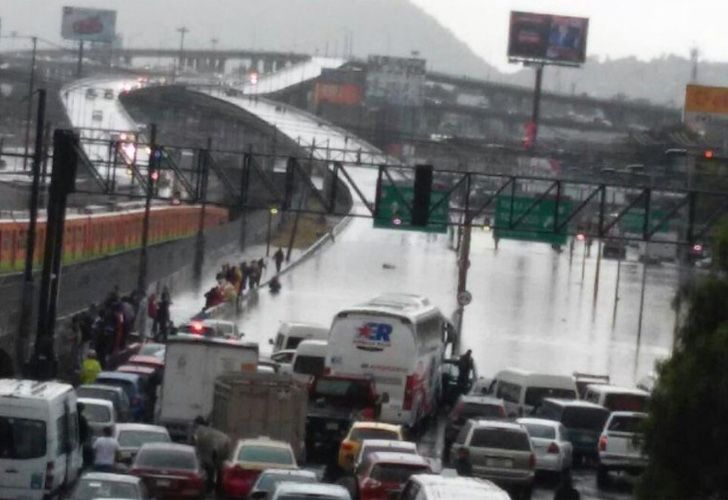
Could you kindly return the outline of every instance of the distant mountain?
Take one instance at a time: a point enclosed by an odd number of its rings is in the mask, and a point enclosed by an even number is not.
[[[410,56],[414,51],[427,60],[430,70],[528,86],[533,86],[533,70],[524,70],[511,74],[503,74],[485,61],[434,18],[407,0],[77,0],[59,3],[46,0],[0,0],[3,36],[14,32],[39,35],[46,39],[59,40],[61,5],[66,4],[118,10],[117,28],[126,46],[177,47],[179,43],[178,27],[185,26],[190,29],[185,42],[186,47],[211,47],[214,37],[219,48],[249,48],[337,55],[352,54],[359,57],[375,54]],[[684,87],[690,77],[690,61],[673,55],[645,62],[633,57],[609,60],[590,59],[582,69],[548,67],[545,73],[545,89],[553,91],[611,97],[621,94],[633,98],[647,99],[655,103],[682,106]],[[728,86],[728,64],[704,63],[700,67],[700,82]],[[12,47],[15,42],[3,39],[0,47]]]
[[[606,98],[623,97],[648,100],[653,103],[673,107],[683,107],[685,87],[690,81],[692,64],[689,59],[673,55],[669,55],[648,61],[639,60],[634,57],[601,60],[591,57],[584,66],[578,69],[554,67],[548,67],[544,74],[544,89],[561,93],[589,94],[591,96]],[[728,63],[701,62],[699,66],[698,83],[706,85],[728,86]],[[534,72],[528,68],[513,74],[499,76],[505,81],[515,84],[529,86],[534,86]]]

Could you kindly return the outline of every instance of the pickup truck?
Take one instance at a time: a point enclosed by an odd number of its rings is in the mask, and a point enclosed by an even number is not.
[[[645,413],[618,411],[611,413],[605,424],[604,428],[599,439],[598,446],[599,461],[597,471],[597,485],[601,488],[609,485],[609,471],[624,471],[635,474],[640,472],[647,466],[647,457],[642,453],[641,446],[642,433],[641,426],[647,417]]]
[[[352,423],[358,420],[377,419],[383,400],[378,396],[373,379],[366,377],[335,375],[324,375],[315,380],[310,390],[306,422],[306,449],[308,457],[317,456],[330,460],[335,460],[340,442],[346,435]]]

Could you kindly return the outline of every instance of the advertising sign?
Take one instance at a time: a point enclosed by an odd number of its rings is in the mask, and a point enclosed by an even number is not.
[[[392,325],[386,323],[368,322],[358,327],[354,339],[354,345],[359,349],[367,351],[378,352],[391,345],[391,334],[393,329]]]
[[[399,106],[420,106],[424,101],[424,91],[426,76],[426,60],[417,58],[404,58],[374,55],[370,55],[367,64],[366,87],[365,96],[368,104],[373,105],[389,104]]]
[[[521,12],[511,12],[508,54],[508,58],[516,60],[532,60],[540,62],[549,62],[570,65],[579,65],[584,63],[586,58],[586,44],[588,31],[589,19],[585,18]]]
[[[700,134],[708,141],[722,141],[728,131],[728,87],[715,87],[689,84],[686,88],[684,112],[684,124]]]
[[[112,43],[115,38],[116,11],[64,6],[62,12],[62,23],[61,34],[64,39],[84,41]]]

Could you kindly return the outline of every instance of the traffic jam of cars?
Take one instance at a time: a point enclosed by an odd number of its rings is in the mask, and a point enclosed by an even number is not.
[[[179,329],[163,343],[139,342],[114,366],[108,366],[80,384],[12,379],[0,379],[0,499],[70,498],[74,500],[215,498],[295,500],[492,499],[528,499],[542,477],[555,479],[556,488],[574,488],[568,478],[574,468],[594,468],[597,488],[607,487],[617,472],[638,475],[648,464],[639,444],[649,402],[651,383],[635,389],[610,385],[608,377],[584,374],[555,375],[510,368],[499,371],[490,379],[479,377],[469,351],[459,356],[450,355],[454,331],[448,320],[424,297],[391,293],[336,313],[329,328],[305,323],[283,323],[271,342],[272,355],[261,357],[258,343],[246,342],[234,323],[218,320],[200,320]]]

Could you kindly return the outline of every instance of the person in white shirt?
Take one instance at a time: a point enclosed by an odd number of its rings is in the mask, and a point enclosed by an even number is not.
[[[103,428],[103,436],[96,439],[93,445],[94,455],[94,469],[99,472],[113,472],[117,458],[119,447],[119,443],[112,435],[112,428],[108,426]]]

